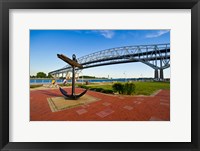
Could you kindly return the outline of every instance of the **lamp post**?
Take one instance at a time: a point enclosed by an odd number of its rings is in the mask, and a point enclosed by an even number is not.
[[[126,73],[124,71],[124,75],[125,81],[126,83]]]

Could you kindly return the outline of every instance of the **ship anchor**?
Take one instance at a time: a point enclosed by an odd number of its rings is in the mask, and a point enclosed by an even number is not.
[[[59,88],[60,92],[62,93],[65,98],[67,98],[75,100],[79,98],[84,95],[87,91],[87,89],[81,93],[77,95],[75,93],[75,67],[77,67],[81,69],[83,68],[83,66],[77,62],[76,56],[74,53],[72,56],[72,60],[64,55],[62,54],[57,54],[57,57],[64,61],[65,62],[71,65],[72,69],[72,93],[71,95],[66,92],[65,90],[60,87]]]

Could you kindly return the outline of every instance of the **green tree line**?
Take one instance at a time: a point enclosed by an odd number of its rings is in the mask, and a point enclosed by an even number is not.
[[[31,76],[30,74],[30,78],[53,78],[52,75],[48,74],[48,76],[46,73],[42,72],[39,72],[35,75],[37,76],[33,75]]]

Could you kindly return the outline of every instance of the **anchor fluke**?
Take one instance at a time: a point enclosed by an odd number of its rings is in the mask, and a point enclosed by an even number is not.
[[[61,93],[67,98],[76,100],[77,99],[84,95],[87,91],[87,89],[81,93],[77,95],[73,95],[72,93],[72,95],[68,95],[66,91],[60,87],[59,88]]]

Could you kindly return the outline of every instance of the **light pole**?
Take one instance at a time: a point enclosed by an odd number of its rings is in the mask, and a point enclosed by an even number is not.
[[[124,71],[124,75],[125,81],[126,83],[126,73]]]

